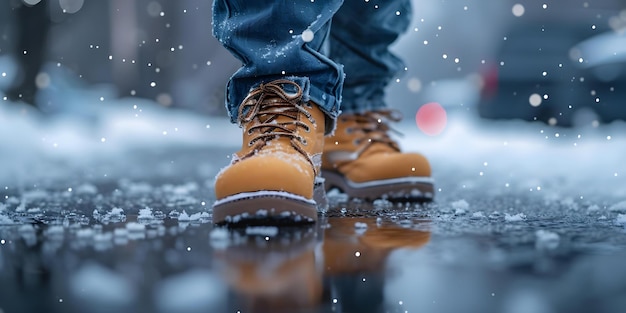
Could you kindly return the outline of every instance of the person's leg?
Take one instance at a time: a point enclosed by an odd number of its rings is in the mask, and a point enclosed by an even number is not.
[[[331,19],[340,7],[344,0],[286,1],[262,0],[215,0],[213,10],[213,34],[243,65],[231,78],[228,84],[226,104],[232,123],[237,121],[239,106],[250,91],[261,84],[284,78],[294,81],[302,88],[305,101],[311,100],[321,108],[331,121],[338,115],[342,91],[343,73],[341,66],[329,59],[323,51],[330,28]]]
[[[408,28],[411,20],[411,0],[394,0],[378,1],[346,0],[344,5],[334,17],[330,37],[330,58],[338,63],[343,64],[346,75],[343,91],[342,113],[361,113],[386,107],[384,100],[384,89],[394,77],[404,71],[405,66],[402,60],[392,53],[388,47]]]
[[[341,0],[290,1],[250,0],[214,0],[213,31],[218,40],[242,62],[243,66],[232,76],[227,89],[227,106],[231,119],[243,128],[243,147],[234,155],[232,163],[218,174],[215,185],[216,201],[213,206],[213,219],[215,223],[234,223],[238,222],[272,224],[287,222],[313,221],[318,218],[315,198],[315,184],[319,179],[324,135],[332,131],[339,108],[343,75],[342,68],[321,53],[328,34],[332,17],[342,4]]]
[[[411,14],[411,0],[366,1],[358,0],[347,0],[334,19],[330,37],[331,59],[343,64],[346,75],[343,92],[342,113],[338,120],[335,135],[326,139],[324,148],[322,169],[327,188],[337,187],[351,196],[368,199],[387,198],[394,200],[408,200],[429,201],[433,198],[434,190],[429,162],[423,155],[416,153],[402,153],[398,144],[389,135],[390,128],[386,123],[397,120],[393,112],[386,109],[384,98],[384,89],[392,79],[404,69],[404,64],[400,59],[390,52],[389,47],[409,25]]]

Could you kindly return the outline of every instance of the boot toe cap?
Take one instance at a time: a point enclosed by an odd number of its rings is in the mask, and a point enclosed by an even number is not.
[[[389,154],[383,154],[373,155],[368,158],[363,158],[347,173],[350,179],[355,182],[363,182],[375,180],[390,179],[408,177],[431,177],[431,167],[426,157],[418,153],[391,153]]]
[[[313,194],[314,174],[312,168],[304,158],[291,154],[275,153],[271,155],[260,155],[242,160],[230,165],[221,172],[216,179],[215,190],[217,200],[237,194],[264,191],[277,191],[289,193],[309,199],[311,199]]]

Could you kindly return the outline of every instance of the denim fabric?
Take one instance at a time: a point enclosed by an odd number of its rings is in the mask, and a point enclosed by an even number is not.
[[[343,100],[341,106],[342,112],[351,113],[361,113],[386,107],[384,100],[384,89],[392,79],[404,72],[405,64],[389,50],[389,46],[407,29],[410,24],[412,14],[411,0],[381,0],[377,1],[351,0],[345,0],[344,4],[334,17],[330,36],[330,58],[339,64],[343,64],[346,75],[343,87]]]
[[[213,0],[213,35],[244,64],[231,78],[228,84],[226,104],[232,122],[236,122],[239,106],[250,90],[262,83],[282,78],[292,80],[302,87],[305,99],[314,101],[326,113],[332,129],[343,99],[342,111],[355,112],[384,107],[383,89],[394,76],[404,68],[403,62],[388,51],[389,45],[407,28],[411,14],[410,0],[346,0],[342,7],[343,0],[297,0],[287,1],[265,0]],[[344,89],[344,71],[346,72]]]

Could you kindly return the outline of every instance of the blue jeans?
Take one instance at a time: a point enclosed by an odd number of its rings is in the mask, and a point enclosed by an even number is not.
[[[311,100],[316,103],[333,123],[340,112],[355,113],[384,108],[384,88],[395,76],[404,70],[404,63],[387,49],[409,25],[411,16],[411,0],[290,0],[213,0],[213,35],[244,64],[231,78],[227,87],[226,105],[232,122],[236,122],[239,106],[250,90],[262,83],[282,78],[292,80],[302,87],[305,101]]]

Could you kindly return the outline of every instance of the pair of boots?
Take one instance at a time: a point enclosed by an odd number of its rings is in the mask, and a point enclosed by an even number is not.
[[[285,223],[313,222],[317,220],[316,195],[323,195],[326,190],[337,188],[350,196],[370,200],[381,198],[405,201],[431,201],[434,193],[430,167],[426,158],[420,154],[400,152],[398,144],[389,137],[387,121],[395,117],[388,111],[379,111],[360,114],[341,114],[334,135],[325,138],[325,114],[313,103],[303,101],[301,87],[288,80],[278,80],[261,85],[251,91],[239,109],[239,122],[243,130],[243,148],[233,156],[232,163],[217,175],[215,186],[216,200],[213,207],[213,219],[215,223],[276,224]],[[296,89],[295,93],[285,93],[285,85]]]

